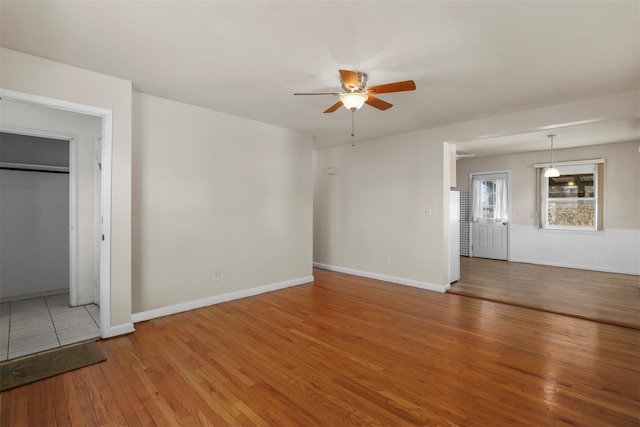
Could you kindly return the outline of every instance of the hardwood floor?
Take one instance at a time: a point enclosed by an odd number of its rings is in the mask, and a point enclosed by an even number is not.
[[[551,426],[637,426],[640,422],[640,331],[631,329],[450,294],[444,294],[322,270],[314,270],[316,282],[136,324],[136,333],[100,342],[109,360],[0,394],[2,426],[73,425],[215,425],[304,426],[380,425]]]
[[[592,320],[640,329],[640,276],[554,267],[479,258],[461,257],[461,279],[452,285],[450,292],[460,295],[471,296],[499,302],[504,302]]]

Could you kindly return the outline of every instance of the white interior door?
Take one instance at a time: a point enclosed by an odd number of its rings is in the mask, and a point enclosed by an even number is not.
[[[479,174],[471,174],[471,196],[472,200],[471,207],[471,256],[503,260],[508,260],[508,242],[509,224],[508,220],[509,204],[509,177],[507,172],[501,173]]]
[[[507,260],[508,254],[508,224],[490,222],[486,221],[472,222],[472,257],[479,257],[503,260]]]

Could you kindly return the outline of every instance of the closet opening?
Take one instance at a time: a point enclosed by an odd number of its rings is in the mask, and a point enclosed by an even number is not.
[[[75,197],[75,174],[71,160],[75,152],[75,138],[67,136],[32,132],[2,131],[0,135],[0,249],[0,302],[6,302],[62,294],[72,295],[71,290],[76,284],[75,270],[72,258],[75,254]],[[73,292],[69,305],[77,305],[77,292]]]
[[[112,112],[106,109],[0,89],[0,137],[5,143],[0,146],[0,198],[15,196],[18,189],[36,191],[30,206],[0,200],[0,273],[1,335],[0,360],[18,357],[18,347],[8,339],[8,327],[23,328],[19,334],[9,334],[14,338],[20,337],[30,328],[43,336],[31,340],[43,346],[32,352],[42,351],[54,347],[53,339],[60,346],[87,339],[111,336],[110,315],[110,233]],[[20,254],[15,243],[6,242],[15,226],[9,223],[11,217],[21,219],[23,228],[37,213],[41,214],[28,229],[42,239]],[[62,311],[69,311],[67,322],[41,327],[15,323],[25,319],[6,318],[6,306],[48,311],[46,316],[41,312],[26,316],[34,325],[37,317],[49,317],[54,323],[64,317]],[[47,197],[66,207],[63,215],[67,222],[60,221],[60,211],[42,207]],[[27,180],[38,181],[48,190],[54,186],[56,191],[46,192],[37,185],[13,182],[23,175],[31,176]],[[12,257],[19,260],[23,275],[16,280],[17,272],[6,267],[13,264]],[[35,268],[37,258],[44,254],[48,263]],[[87,323],[75,326],[76,317],[84,317]],[[26,140],[40,146],[41,150],[31,150]],[[24,145],[10,142],[10,138],[21,138]],[[53,244],[49,241],[55,234],[59,237]],[[54,148],[65,147],[53,154]],[[28,272],[23,265],[31,265]],[[22,232],[22,239],[29,235]],[[58,227],[63,222],[63,231]]]

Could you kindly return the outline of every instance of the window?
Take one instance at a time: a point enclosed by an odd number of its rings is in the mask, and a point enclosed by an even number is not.
[[[492,174],[494,175],[478,176],[472,177],[471,221],[487,221],[502,222],[507,221],[507,178]]]
[[[586,164],[555,165],[560,173],[559,177],[544,178],[543,173],[539,173],[541,180],[541,228],[553,229],[598,230],[602,229],[601,167],[603,163],[584,163]]]
[[[494,213],[496,210],[496,184],[494,180],[481,180],[481,219],[486,220],[492,220],[494,217]]]

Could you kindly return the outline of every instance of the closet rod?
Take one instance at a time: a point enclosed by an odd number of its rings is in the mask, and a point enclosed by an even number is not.
[[[37,172],[58,173],[69,174],[69,168],[61,166],[50,166],[42,165],[26,164],[18,163],[0,162],[0,169],[5,170],[12,170],[32,172]]]
[[[69,172],[67,171],[48,170],[30,169],[26,168],[22,168],[4,167],[0,166],[0,170],[11,170],[15,171],[34,172],[48,173],[61,174],[69,174]]]

